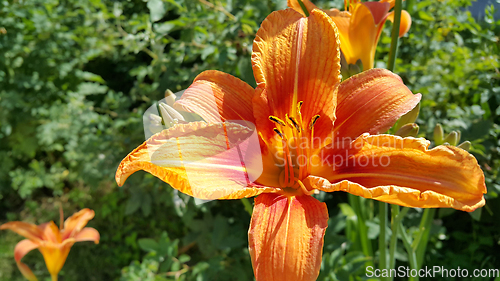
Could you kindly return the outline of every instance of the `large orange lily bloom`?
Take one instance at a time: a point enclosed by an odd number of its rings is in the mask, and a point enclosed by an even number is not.
[[[402,115],[416,106],[422,96],[412,94],[397,75],[382,69],[373,69],[354,76],[340,83],[340,67],[339,42],[336,28],[331,18],[319,10],[313,10],[307,18],[291,9],[274,12],[263,21],[254,41],[252,59],[254,75],[258,85],[256,89],[231,75],[216,71],[206,71],[200,74],[174,106],[179,109],[198,113],[206,122],[178,124],[155,135],[134,150],[119,164],[115,179],[120,187],[130,175],[139,170],[145,170],[186,194],[204,199],[234,199],[256,196],[249,232],[249,248],[256,280],[316,280],[320,269],[324,233],[327,226],[328,216],[326,205],[311,196],[314,191],[345,191],[361,196],[399,205],[417,207],[452,207],[460,210],[471,211],[483,205],[485,189],[484,176],[474,157],[457,147],[441,146],[428,151],[429,142],[425,139],[405,138],[388,135],[369,135],[384,132]]]
[[[24,277],[31,281],[38,280],[26,264],[22,263],[21,259],[30,251],[38,248],[44,258],[48,270],[53,280],[57,280],[58,273],[62,268],[69,253],[70,249],[75,242],[88,241],[93,241],[97,244],[99,242],[100,236],[96,229],[89,227],[84,227],[94,216],[94,211],[89,209],[83,209],[74,214],[65,221],[60,230],[53,221],[39,225],[32,224],[19,221],[9,222],[1,225],[0,230],[9,229],[27,238],[19,242],[16,246],[14,252],[14,256],[18,267]]]
[[[357,0],[345,0],[346,11],[339,11],[338,9],[322,10],[330,16],[336,24],[340,35],[341,49],[344,56],[348,64],[356,64],[357,60],[361,60],[364,70],[370,69],[374,67],[374,60],[376,48],[385,22],[387,20],[394,21],[394,12],[388,12],[395,6],[395,0],[383,0],[376,2],[361,2]],[[399,35],[400,37],[407,33],[411,25],[411,17],[408,12],[402,10],[401,17]],[[298,0],[288,0],[288,6],[304,15],[304,12],[300,6]],[[313,3],[308,0],[303,0],[305,8],[309,11],[317,8]]]

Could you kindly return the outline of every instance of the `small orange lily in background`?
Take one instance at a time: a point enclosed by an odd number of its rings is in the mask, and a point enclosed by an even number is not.
[[[89,209],[82,209],[64,221],[64,226],[62,225],[63,215],[61,210],[61,226],[60,230],[53,221],[39,225],[32,224],[19,221],[10,222],[0,225],[0,230],[9,229],[27,238],[19,242],[16,246],[14,252],[14,256],[18,267],[24,277],[31,281],[38,280],[26,264],[22,263],[21,259],[30,251],[38,248],[44,258],[48,270],[51,275],[53,281],[57,280],[59,271],[61,270],[69,253],[70,249],[75,242],[89,241],[93,241],[98,245],[100,236],[96,229],[89,227],[84,227],[94,216],[94,211]]]
[[[345,11],[339,11],[338,9],[322,10],[330,16],[331,16],[338,28],[341,45],[340,48],[346,60],[347,64],[355,65],[360,59],[363,66],[363,70],[372,69],[374,65],[375,52],[384,24],[387,20],[394,21],[394,12],[388,12],[395,6],[395,0],[383,0],[371,2],[362,2],[358,0],[345,0]],[[399,34],[400,37],[407,33],[411,25],[411,17],[408,12],[402,10]],[[288,0],[288,6],[300,13],[304,15],[304,12],[299,4],[298,0]],[[308,0],[302,0],[303,4],[309,12],[317,8],[315,5]]]
[[[313,10],[307,18],[291,9],[274,12],[265,19],[257,33],[253,46],[252,63],[257,85],[256,89],[235,77],[219,71],[206,71],[200,74],[174,105],[178,109],[199,114],[206,122],[178,124],[155,135],[134,150],[120,163],[116,175],[117,184],[122,186],[129,176],[139,170],[145,170],[186,194],[203,199],[235,199],[256,196],[249,232],[249,250],[256,280],[294,280],[309,281],[316,280],[321,266],[323,238],[328,222],[328,208],[311,195],[319,190],[328,192],[344,191],[364,197],[405,206],[428,208],[450,207],[466,211],[471,211],[484,205],[485,182],[483,174],[475,158],[467,152],[456,147],[440,146],[428,151],[430,142],[420,138],[405,138],[389,135],[369,135],[386,132],[398,118],[416,106],[422,95],[413,95],[396,74],[382,69],[372,69],[340,82],[340,55],[337,29],[332,19],[320,10]]]

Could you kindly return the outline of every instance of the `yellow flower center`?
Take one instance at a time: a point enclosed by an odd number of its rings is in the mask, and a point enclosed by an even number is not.
[[[310,161],[312,148],[314,137],[314,125],[321,115],[316,115],[311,118],[309,124],[305,129],[302,118],[301,109],[303,102],[301,101],[296,104],[295,109],[291,114],[285,114],[285,121],[275,116],[269,116],[269,120],[276,124],[274,131],[277,135],[280,141],[281,145],[275,149],[281,152],[283,162],[277,164],[284,167],[279,176],[279,183],[282,188],[287,188],[300,189],[307,194],[313,194],[303,185],[302,180],[310,174]]]

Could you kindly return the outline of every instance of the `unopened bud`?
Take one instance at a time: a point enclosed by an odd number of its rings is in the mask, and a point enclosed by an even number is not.
[[[450,145],[455,146],[457,145],[458,141],[458,133],[456,131],[452,131],[444,140],[444,142],[448,142]]]
[[[397,131],[402,127],[407,124],[414,123],[416,120],[418,116],[420,109],[420,103],[419,103],[410,111],[402,116],[401,117],[398,122],[395,128],[396,132]]]
[[[444,134],[443,129],[441,125],[442,124],[436,124],[435,128],[434,129],[434,139],[435,145],[439,145],[443,144],[443,140]]]
[[[469,151],[471,147],[471,142],[469,141],[465,141],[463,142],[457,147],[460,148],[464,150]]]
[[[173,107],[173,105],[175,101],[176,97],[174,93],[170,90],[168,88],[165,92],[165,100],[168,106]]]
[[[149,122],[148,127],[149,131],[153,134],[155,134],[163,130],[164,128],[162,124],[162,118],[159,116],[155,114],[150,114],[149,117]]]
[[[178,122],[179,121],[185,121],[183,116],[178,112],[174,109],[168,105],[164,103],[160,103],[159,106],[160,112],[163,119],[164,123],[167,128],[172,126]]]
[[[418,133],[419,129],[419,127],[418,125],[414,123],[410,123],[410,124],[403,125],[395,134],[395,135],[403,137],[416,137]]]

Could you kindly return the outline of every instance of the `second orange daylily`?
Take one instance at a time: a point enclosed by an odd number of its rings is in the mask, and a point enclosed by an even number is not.
[[[256,196],[249,232],[249,248],[256,281],[313,281],[318,277],[322,256],[323,238],[328,222],[327,206],[311,196],[317,189],[328,192],[345,191],[363,197],[406,206],[427,208],[450,207],[469,212],[484,205],[485,182],[483,173],[474,157],[467,152],[456,147],[440,146],[428,151],[429,143],[426,139],[405,138],[389,135],[373,135],[384,132],[392,126],[398,118],[416,106],[422,96],[412,94],[397,75],[382,69],[372,69],[340,82],[340,55],[337,29],[331,18],[320,10],[312,10],[309,17],[305,18],[293,9],[274,12],[265,19],[257,33],[253,46],[252,62],[255,79],[258,85],[256,89],[235,77],[219,71],[206,71],[200,74],[174,105],[178,109],[197,113],[206,121],[175,125],[153,136],[133,151],[120,163],[115,177],[118,185],[122,186],[129,176],[139,170],[145,170],[186,194],[203,199],[235,199]]]
[[[19,269],[25,278],[31,281],[36,281],[37,279],[33,273],[26,264],[22,263],[21,259],[30,251],[38,248],[44,258],[48,270],[51,275],[53,281],[56,281],[59,272],[62,268],[65,262],[71,248],[75,242],[88,241],[93,241],[99,243],[100,236],[97,230],[93,228],[84,226],[94,217],[94,211],[89,209],[83,209],[69,217],[59,229],[53,221],[39,225],[32,224],[19,221],[10,222],[0,225],[0,230],[9,229],[27,238],[19,242],[16,246],[14,252],[14,256]],[[63,218],[61,212],[61,223]]]
[[[388,20],[393,21],[394,17],[394,12],[389,12],[394,6],[395,0],[383,0],[371,2],[361,2],[358,0],[345,0],[345,5],[346,11],[339,11],[338,9],[322,10],[326,13],[331,16],[338,28],[342,52],[348,64],[356,64],[358,60],[362,60],[363,70],[374,68],[374,60],[376,48],[385,22]],[[402,10],[399,34],[400,37],[407,33],[411,25],[411,18],[407,11]],[[288,0],[288,6],[301,13],[304,14],[298,0]],[[307,10],[311,11],[317,7],[313,3],[308,0],[302,0]]]

